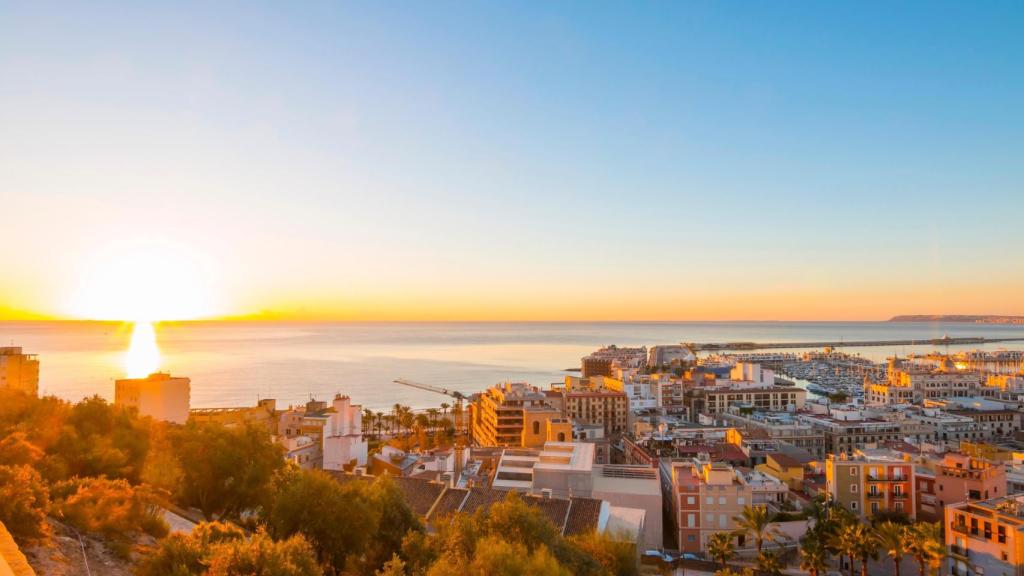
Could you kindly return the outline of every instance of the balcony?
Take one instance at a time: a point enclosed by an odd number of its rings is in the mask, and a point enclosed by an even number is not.
[[[871,475],[867,475],[867,480],[871,482],[905,482],[909,480],[902,476],[897,476],[889,477],[877,475]]]
[[[954,521],[951,525],[952,531],[963,534],[968,534],[968,526],[965,524],[955,523]]]
[[[886,493],[882,492],[868,492],[866,495],[868,499],[877,500],[885,499],[884,498]]]
[[[958,556],[968,560],[970,551],[966,548],[955,545],[950,545],[950,553],[955,556]]]
[[[908,498],[909,494],[903,492],[897,493],[894,492],[892,495],[893,498],[897,500],[904,500]]]

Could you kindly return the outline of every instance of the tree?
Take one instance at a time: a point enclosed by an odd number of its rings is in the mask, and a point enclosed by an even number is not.
[[[530,552],[523,544],[493,536],[488,536],[481,539],[476,546],[475,553],[472,557],[462,556],[452,558],[448,561],[439,561],[427,572],[427,576],[453,576],[457,575],[478,576],[569,576],[570,572],[560,565],[545,545]]]
[[[759,552],[757,559],[757,565],[758,573],[767,576],[781,576],[783,573],[783,566],[779,557],[776,553],[770,552]]]
[[[29,440],[27,434],[22,431],[15,431],[0,441],[0,461],[6,465],[34,465],[42,459],[44,455],[43,451]]]
[[[778,528],[772,525],[770,517],[766,507],[760,506],[746,506],[740,515],[733,518],[737,526],[736,533],[744,535],[752,535],[755,541],[757,552],[761,553],[765,542],[774,542],[783,535]]]
[[[381,435],[382,427],[384,423],[385,414],[381,411],[377,411],[375,417],[377,428],[377,438],[379,439]]]
[[[319,563],[323,566],[339,572],[344,568],[349,555],[366,550],[379,531],[382,510],[376,507],[366,482],[354,481],[341,484],[325,472],[309,470],[290,470],[279,476],[277,491],[265,515],[267,529],[274,538],[281,539],[300,534],[304,535],[312,545]],[[390,552],[383,559],[390,558]]]
[[[68,522],[80,531],[104,536],[111,550],[122,557],[126,557],[136,536],[143,532],[155,537],[164,537],[168,531],[168,526],[153,501],[153,495],[145,488],[136,488],[123,479],[112,480],[104,477],[94,478],[77,478],[55,484],[52,491],[53,508],[57,516]]]
[[[811,576],[817,576],[828,568],[828,562],[829,554],[823,542],[816,537],[806,537],[801,547],[800,554],[800,569],[809,572]]]
[[[876,558],[878,550],[878,543],[867,526],[858,522],[850,525],[853,556],[861,561],[861,576],[867,576],[867,568],[869,559]],[[851,561],[851,574],[853,570],[853,566]]]
[[[846,521],[839,527],[835,545],[841,554],[848,558],[850,571],[850,575],[853,576],[854,572],[854,563],[858,548],[859,529],[862,527],[859,521],[855,520]]]
[[[920,576],[926,576],[932,571],[930,569],[938,569],[947,552],[942,533],[941,523],[929,523],[924,522],[915,524],[909,528],[908,533],[907,551],[914,557],[918,564]]]
[[[889,521],[885,521],[874,526],[872,535],[879,548],[894,561],[894,576],[900,576],[901,562],[903,557],[907,552],[907,545],[910,538],[909,537],[907,526]]]
[[[175,450],[181,463],[182,475],[181,497],[187,505],[198,507],[207,519],[237,517],[244,511],[254,509],[267,500],[273,475],[284,466],[281,447],[273,442],[264,429],[253,426],[230,428],[210,423],[190,423],[182,429],[174,440]]]
[[[714,576],[754,576],[754,570],[751,568],[744,568],[741,570],[735,570],[728,568],[724,568],[714,572]]]
[[[629,542],[616,540],[605,533],[596,532],[569,537],[566,546],[558,546],[554,552],[559,561],[575,575],[585,575],[589,574],[600,575],[633,576],[639,573],[637,562],[635,545]]]
[[[22,465],[14,466],[0,465],[0,523],[3,523],[19,543],[26,543],[43,539],[49,536],[49,528],[46,522],[46,516],[50,507],[49,492],[38,472],[28,466]]]
[[[302,535],[296,535],[282,541],[274,541],[265,532],[259,532],[248,540],[236,540],[213,547],[207,576],[322,576],[323,572],[317,564],[310,544]]]
[[[722,568],[726,568],[726,564],[731,558],[735,556],[735,547],[733,541],[733,536],[728,532],[716,532],[708,539],[707,546],[707,551],[710,557],[717,560],[722,564]]]
[[[383,567],[375,572],[375,576],[405,576],[406,572],[406,563],[395,553],[390,560],[385,563]]]

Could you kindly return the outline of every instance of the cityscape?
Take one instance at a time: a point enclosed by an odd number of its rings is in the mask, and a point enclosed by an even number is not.
[[[1024,1],[787,2],[465,2],[20,2],[0,2],[0,576],[1024,576]]]

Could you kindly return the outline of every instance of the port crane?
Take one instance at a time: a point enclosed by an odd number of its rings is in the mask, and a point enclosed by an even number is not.
[[[449,481],[452,487],[457,487],[461,477],[466,443],[465,433],[463,428],[464,408],[464,402],[469,398],[464,394],[458,391],[399,378],[393,381],[398,384],[451,397],[455,400],[454,413],[455,438],[454,455],[454,469]]]

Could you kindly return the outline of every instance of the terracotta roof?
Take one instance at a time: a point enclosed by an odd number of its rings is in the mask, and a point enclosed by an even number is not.
[[[469,490],[471,491],[462,508],[461,512],[469,514],[475,513],[477,509],[482,507],[486,509],[495,503],[499,502],[507,497],[508,491],[497,490],[486,488],[475,487]]]
[[[448,488],[441,497],[430,513],[429,519],[438,519],[460,511],[465,500],[469,492],[467,489],[455,488]]]
[[[563,531],[563,535],[569,536],[588,533],[597,529],[600,517],[602,501],[596,499],[575,497],[571,499],[571,503],[565,525]]]
[[[768,454],[768,457],[773,459],[778,465],[789,468],[794,467],[802,467],[802,463],[795,458],[787,454],[779,452],[775,452]]]
[[[564,529],[571,504],[570,500],[529,496],[524,499],[525,502],[540,509],[555,526],[560,532]]]
[[[445,485],[443,484],[423,479],[404,477],[394,477],[393,480],[403,492],[407,503],[414,513],[420,516],[425,516],[431,509],[435,503],[445,490]]]

